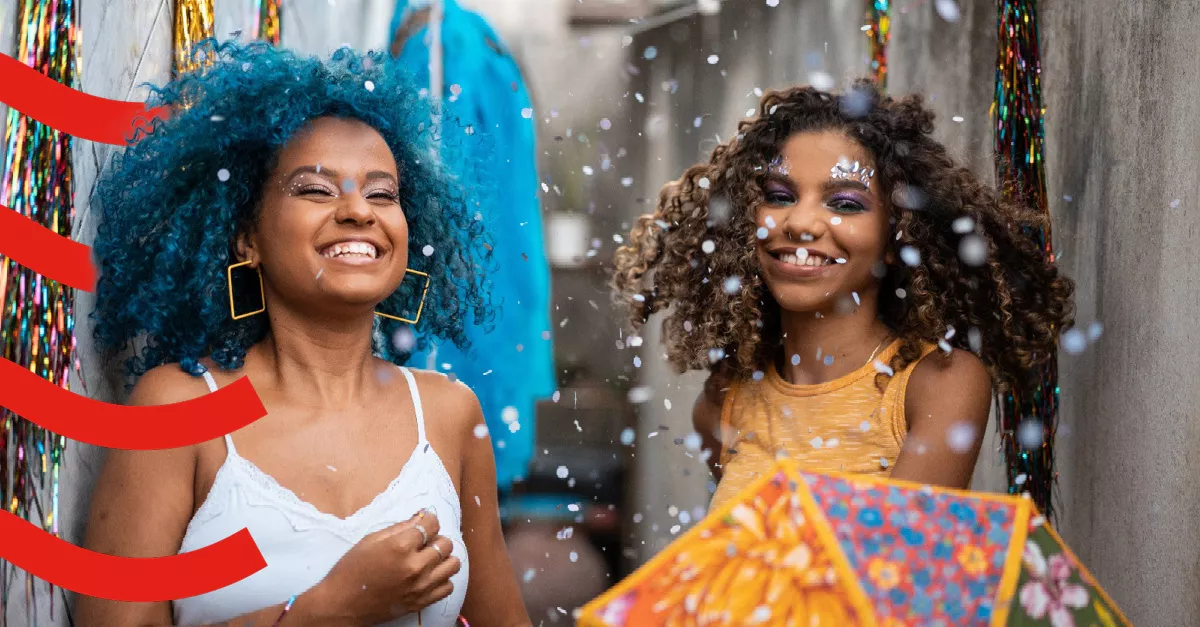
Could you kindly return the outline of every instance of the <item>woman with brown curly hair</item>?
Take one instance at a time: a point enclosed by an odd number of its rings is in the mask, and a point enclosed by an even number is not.
[[[706,368],[711,373],[692,414],[719,483],[713,507],[739,492],[784,453],[810,470],[875,474],[958,488],[969,486],[989,413],[993,386],[1025,385],[1035,366],[1052,356],[1058,333],[1071,324],[1073,283],[1059,275],[1052,258],[1021,232],[1042,219],[1024,207],[1009,204],[968,170],[956,165],[932,135],[934,117],[919,97],[885,98],[865,80],[840,95],[803,86],[765,95],[756,118],[741,122],[737,136],[714,150],[709,162],[696,165],[662,190],[655,213],[638,219],[627,245],[618,250],[614,284],[637,330],[654,313],[666,309],[663,330],[669,358],[679,371]]]

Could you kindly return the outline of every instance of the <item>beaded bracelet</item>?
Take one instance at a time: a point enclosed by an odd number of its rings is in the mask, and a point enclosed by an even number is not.
[[[292,595],[287,602],[280,615],[273,624],[273,627],[278,627],[282,622],[284,618],[292,608],[298,596]]]

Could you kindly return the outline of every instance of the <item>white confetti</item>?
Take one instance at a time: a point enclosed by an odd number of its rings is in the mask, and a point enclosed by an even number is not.
[[[1077,355],[1082,353],[1086,350],[1087,344],[1087,338],[1085,334],[1078,329],[1071,329],[1062,334],[1060,343],[1064,351],[1072,355]]]
[[[873,367],[878,373],[883,374],[890,377],[895,374],[893,369],[889,365],[878,359],[873,361]]]
[[[914,247],[906,245],[901,249],[900,254],[901,258],[905,264],[911,267],[915,267],[920,264],[921,258],[920,252]]]
[[[670,410],[672,407],[671,401],[668,399],[664,399],[664,403],[665,409]]]
[[[536,570],[533,568],[528,568],[523,575],[523,579],[525,583],[529,583],[535,578],[536,574]]]
[[[730,276],[723,281],[723,288],[724,292],[731,295],[735,294],[741,289],[741,279],[737,276]]]
[[[580,510],[580,505],[576,503],[570,503],[567,507],[568,511],[575,512],[581,511]]]
[[[337,470],[334,466],[330,465],[325,466],[331,471],[333,472],[337,472]]]
[[[699,451],[702,445],[702,437],[697,433],[693,432],[684,437],[684,445],[687,450],[691,452],[695,452]]]
[[[842,222],[842,218],[838,216],[833,216],[830,221],[831,225],[835,225],[833,226],[840,225]]]
[[[1018,441],[1023,448],[1030,449],[1035,449],[1040,448],[1044,440],[1044,425],[1037,419],[1029,418],[1022,421],[1018,427],[1017,432],[1017,437]]]
[[[962,238],[959,244],[959,257],[967,265],[976,267],[981,266],[986,263],[988,254],[987,246],[983,238],[975,234],[969,234]]]
[[[801,361],[799,354],[793,354],[790,361],[792,365],[799,365]]]
[[[627,343],[629,347],[640,347],[643,343],[643,339],[639,336],[629,336]]]
[[[864,420],[860,425],[860,429],[865,432],[869,431],[871,427],[870,422],[866,420]]]
[[[947,442],[951,449],[957,453],[964,454],[969,452],[973,446],[977,430],[972,424],[961,422],[951,426],[947,433]]]
[[[560,540],[569,539],[573,537],[573,527],[569,526],[562,529],[556,533],[556,538]]]
[[[635,433],[634,429],[630,428],[626,428],[621,432],[620,436],[620,440],[623,445],[628,446],[632,445],[635,439]]]
[[[502,421],[506,424],[511,424],[517,422],[519,419],[519,411],[513,406],[505,406],[501,413]]]
[[[809,83],[815,88],[819,90],[826,91],[833,89],[836,85],[834,78],[829,73],[817,71],[809,75]]]
[[[824,441],[819,435],[810,441],[810,445],[814,448],[822,448]]]
[[[375,88],[375,83],[374,85],[373,81],[368,80],[364,82],[364,86],[367,91],[372,92],[373,92]]]
[[[402,353],[410,353],[415,346],[416,342],[415,334],[410,326],[402,326],[392,336],[392,344],[395,349]]]
[[[218,170],[217,175],[218,181],[225,182],[229,180],[231,175],[228,169],[222,168]]]
[[[1100,339],[1103,333],[1103,324],[1098,321],[1094,321],[1088,325],[1087,333],[1088,341],[1095,342]]]
[[[681,530],[681,526],[679,525],[673,525],[669,530],[671,535],[676,535]]]
[[[697,181],[697,185],[702,189],[708,189],[711,185],[711,181],[706,177],[702,177]]]
[[[599,123],[600,128],[604,130],[610,130],[612,125],[610,120],[607,118],[602,118]]]
[[[759,227],[756,232],[756,235],[759,240],[765,240],[769,235],[769,230],[765,227]]]
[[[719,56],[715,54],[707,56],[707,62],[711,65],[716,65],[719,61]]]
[[[474,427],[473,431],[474,435],[478,439],[482,439],[488,436],[489,430],[486,424],[479,424]]]
[[[628,395],[629,402],[636,404],[641,404],[650,400],[654,394],[652,388],[645,386],[638,386],[629,390]]]
[[[935,0],[935,8],[939,16],[947,22],[955,23],[959,21],[961,14],[958,4],[953,0]]]
[[[634,181],[633,177],[623,177],[620,182],[623,187],[631,187]]]
[[[711,240],[705,240],[702,244],[701,248],[704,253],[709,254],[713,253],[715,250],[715,243]]]
[[[431,245],[425,245],[422,249],[422,253],[425,257],[429,257],[433,255],[435,251],[434,247]]]
[[[725,352],[723,348],[713,348],[708,350],[708,355],[710,363],[716,363],[722,360],[725,356]]]
[[[951,117],[952,121],[957,122],[955,123],[960,123],[964,121],[964,117],[957,115]]]
[[[569,560],[573,563],[577,562],[578,560],[578,553],[572,550],[569,554]]]
[[[657,57],[657,49],[653,46],[649,46],[644,50],[643,54],[643,58],[648,60],[652,60]]]
[[[569,470],[566,466],[560,465],[556,470],[556,474],[559,479],[564,479],[568,478],[569,474]]]
[[[594,169],[590,166],[585,165],[582,169],[582,172],[586,175],[590,176],[594,174]]]

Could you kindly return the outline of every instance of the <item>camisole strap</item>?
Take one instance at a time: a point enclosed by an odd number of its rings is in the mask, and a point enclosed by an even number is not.
[[[420,394],[414,376],[408,368],[402,366],[398,366],[407,381],[414,406],[418,432],[418,447],[422,447],[427,444],[422,404]]]
[[[206,370],[203,371],[202,375],[211,392],[215,392],[218,390],[218,386],[210,371]],[[227,452],[231,455],[235,455],[237,454],[235,445],[230,434],[226,434],[224,438],[227,448]]]

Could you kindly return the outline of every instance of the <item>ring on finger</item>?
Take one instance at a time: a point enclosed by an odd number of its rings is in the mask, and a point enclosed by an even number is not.
[[[422,525],[418,524],[414,524],[413,526],[421,535],[422,539],[421,546],[423,547],[428,544],[428,534],[426,530]]]
[[[446,557],[442,550],[435,542],[431,546],[432,549],[436,551],[439,556],[439,561],[444,561]]]

